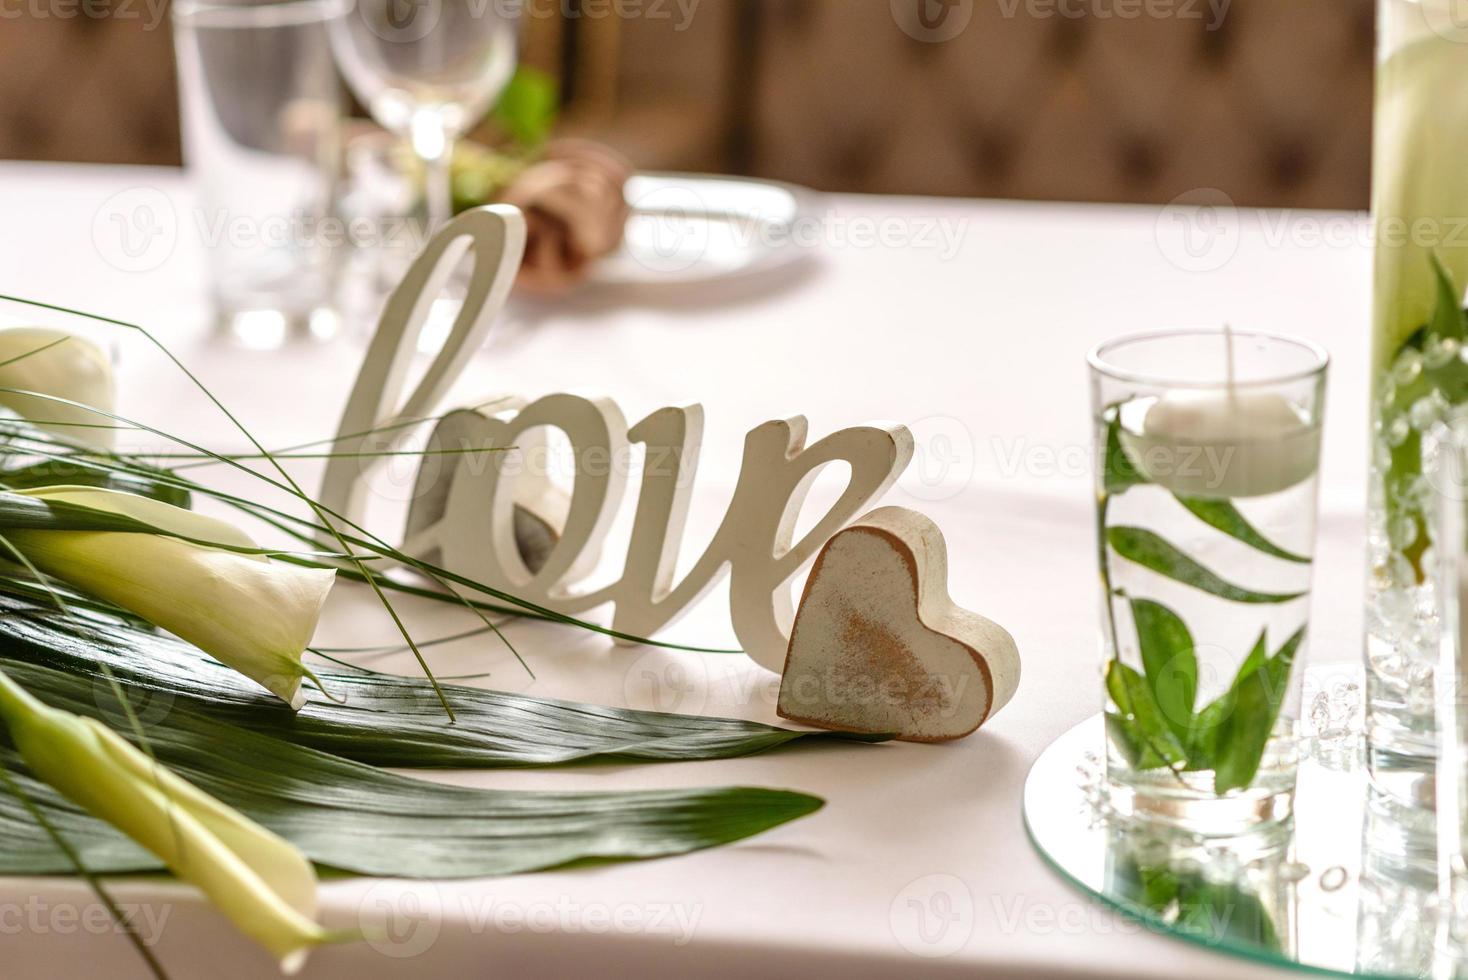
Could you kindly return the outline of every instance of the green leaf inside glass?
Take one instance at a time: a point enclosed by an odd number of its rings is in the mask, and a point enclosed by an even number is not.
[[[1200,709],[1196,707],[1199,671],[1194,639],[1182,618],[1165,604],[1122,595],[1111,587],[1110,561],[1113,555],[1222,600],[1248,605],[1281,604],[1303,598],[1305,593],[1268,593],[1230,583],[1156,533],[1142,528],[1107,525],[1111,499],[1150,482],[1126,455],[1120,436],[1120,408],[1108,408],[1098,520],[1103,583],[1106,587],[1107,616],[1113,632],[1113,658],[1106,668],[1106,687],[1110,703],[1105,717],[1109,736],[1128,763],[1139,771],[1214,772],[1214,792],[1219,796],[1251,786],[1258,774],[1286,695],[1295,655],[1304,641],[1303,628],[1271,657],[1264,632],[1241,664],[1227,691]],[[1205,524],[1269,557],[1307,565],[1311,559],[1280,547],[1255,528],[1231,501],[1173,495],[1178,503]],[[1123,663],[1116,628],[1116,602],[1127,599],[1142,664],[1141,673]]]

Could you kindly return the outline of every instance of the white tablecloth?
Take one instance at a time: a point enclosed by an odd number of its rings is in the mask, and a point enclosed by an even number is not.
[[[358,980],[387,976],[736,975],[1241,977],[1269,971],[1145,933],[1069,891],[1032,851],[1021,826],[1020,792],[1029,764],[1050,740],[1098,709],[1086,350],[1119,332],[1221,322],[1313,338],[1334,351],[1313,659],[1350,661],[1358,652],[1370,256],[1361,215],[1238,212],[1191,240],[1178,215],[1154,209],[838,196],[821,204],[833,224],[875,222],[918,236],[929,221],[944,220],[961,233],[957,251],[833,234],[815,261],[771,278],[663,292],[587,292],[557,304],[516,303],[461,386],[463,396],[593,389],[617,398],[633,419],[659,406],[702,401],[709,421],[686,556],[700,553],[728,501],[745,430],[765,420],[807,414],[813,436],[878,417],[912,424],[920,458],[889,502],[922,508],[941,524],[949,541],[954,599],[1003,623],[1016,637],[1025,661],[1017,699],[978,735],[953,745],[796,750],[726,762],[438,776],[485,787],[619,789],[741,784],[796,788],[828,799],[819,813],[738,845],[673,859],[451,884],[333,880],[322,887],[327,920],[348,924],[371,902],[405,910],[398,945],[329,948],[313,955],[304,976]],[[150,325],[270,445],[330,435],[362,351],[360,336],[266,354],[220,341],[206,323],[202,253],[185,184],[174,171],[0,164],[0,290]],[[742,661],[624,648],[566,629],[521,624],[510,633],[540,676],[533,684],[494,643],[464,644],[439,654],[439,672],[494,671],[487,683],[547,696],[774,720],[775,679]],[[0,880],[0,976],[21,978],[145,977],[127,943],[99,925],[86,889],[73,881]],[[159,956],[176,978],[269,976],[270,962],[185,889],[145,880],[115,886],[123,901],[149,903]],[[234,450],[242,441],[136,338],[120,340],[124,413]],[[116,193],[159,190],[178,216],[178,242],[164,262],[133,272],[107,236]],[[327,617],[331,640],[390,641],[390,628],[370,604],[347,597]],[[717,646],[731,638],[718,591],[669,636]],[[413,611],[421,636],[451,633],[464,622],[436,607]],[[1,303],[0,314],[65,323]]]

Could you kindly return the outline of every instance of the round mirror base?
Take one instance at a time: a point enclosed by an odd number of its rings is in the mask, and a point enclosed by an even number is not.
[[[1303,740],[1293,818],[1233,838],[1200,837],[1129,817],[1113,805],[1105,774],[1104,724],[1099,714],[1061,736],[1042,753],[1027,778],[1023,801],[1026,830],[1041,856],[1074,888],[1157,932],[1172,935],[1220,953],[1316,974],[1385,977],[1462,976],[1463,960],[1439,927],[1434,827],[1431,814],[1371,788],[1358,731],[1354,726]]]

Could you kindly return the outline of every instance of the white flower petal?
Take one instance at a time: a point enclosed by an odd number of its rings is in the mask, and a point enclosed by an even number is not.
[[[115,405],[115,388],[110,364],[106,355],[90,341],[65,331],[36,327],[0,328],[0,363],[11,362],[0,368],[0,387],[36,392],[113,412]],[[83,423],[41,427],[64,437],[109,449],[114,441],[113,420],[90,411],[46,399],[0,391],[0,404],[35,422]]]

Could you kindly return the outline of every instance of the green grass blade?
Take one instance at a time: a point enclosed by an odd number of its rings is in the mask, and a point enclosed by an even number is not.
[[[38,355],[65,343],[71,339],[69,336],[63,336],[42,346],[4,360],[0,362],[0,368],[4,368],[24,360]]]
[[[98,468],[82,466],[58,460],[48,460],[33,465],[11,469],[0,469],[0,483],[10,490],[34,489],[62,485],[76,485],[121,491],[147,497],[185,509],[190,508],[191,496],[188,491],[170,485],[160,480],[133,473],[112,473]]]
[[[327,525],[266,508],[284,520],[331,534],[361,548],[394,560],[430,579],[445,589],[440,599],[478,611],[484,604],[449,590],[452,583],[518,608],[537,618],[560,623],[636,644],[700,653],[737,653],[741,651],[676,644],[628,634],[579,619],[527,601],[402,552],[337,512],[316,503],[314,510],[323,511],[341,525]],[[140,429],[192,449],[233,467],[275,489],[295,496],[297,491],[241,464],[166,432],[123,417],[90,409],[112,419],[136,425]],[[259,504],[219,493],[199,484],[187,483],[191,491],[228,502],[248,512],[261,509]],[[390,588],[384,577],[371,574],[366,568],[348,566],[338,570],[352,574],[379,593]],[[82,408],[88,407],[67,400],[26,392],[32,396]],[[341,530],[342,526],[361,533],[362,537]],[[114,454],[114,459],[127,460]],[[414,641],[407,639],[411,649]]]
[[[138,333],[167,358],[229,421],[249,442],[256,451],[263,454],[288,485],[291,492],[308,506],[336,540],[342,553],[351,551],[319,503],[305,493],[285,468],[273,458],[255,436],[169,348],[144,327],[117,319],[18,297],[0,295],[1,299],[82,317]],[[455,713],[439,686],[426,660],[418,650],[404,623],[381,588],[369,575],[367,582],[410,647],[426,677],[434,687],[445,712],[452,721]],[[91,406],[78,406],[106,415]],[[114,417],[112,421],[125,422],[131,421]]]

